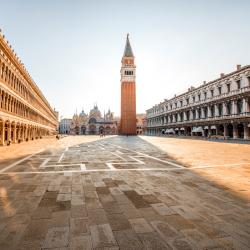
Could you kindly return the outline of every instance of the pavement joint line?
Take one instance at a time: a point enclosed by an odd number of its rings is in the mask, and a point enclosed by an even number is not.
[[[66,173],[71,173],[69,172],[75,173],[79,173],[98,172],[113,172],[136,171],[190,171],[193,169],[195,169],[200,168],[200,169],[204,168],[208,168],[209,167],[199,166],[201,167],[179,168],[147,168],[127,169],[115,169],[117,168],[112,169],[108,168],[110,169],[86,169],[85,171],[77,170],[71,170],[51,171],[38,171],[14,172],[0,172],[0,175],[7,175],[20,174],[18,175],[27,174],[47,174]],[[226,167],[236,167],[239,165],[233,165],[231,166],[223,166]],[[216,166],[214,166],[212,167],[216,168]]]
[[[86,165],[84,164],[80,164],[80,168],[82,172],[86,171]]]
[[[134,160],[140,164],[145,165],[145,163],[144,162],[140,160],[135,158],[136,157],[130,156],[130,158]]]
[[[110,151],[110,153],[118,157],[119,158],[120,158],[125,161],[127,161],[124,157],[120,156],[120,155]]]
[[[40,153],[46,149],[41,149],[36,152],[20,160],[15,162],[4,168],[0,170],[0,173],[6,172],[5,171],[10,169],[10,168],[14,167],[19,164],[23,162],[24,162],[24,161],[29,159],[35,155]]]
[[[46,158],[40,165],[39,168],[43,168],[48,167],[46,165],[50,160],[52,158],[48,157],[50,158]]]
[[[59,164],[62,160],[64,156],[64,152],[63,152],[60,157],[58,161]]]
[[[185,168],[184,166],[180,165],[179,164],[164,160],[148,155],[137,151],[128,149],[114,144],[110,144],[120,148],[136,153],[144,156],[148,158],[150,158],[164,163],[168,163],[169,165],[173,165],[173,166],[181,168]]]

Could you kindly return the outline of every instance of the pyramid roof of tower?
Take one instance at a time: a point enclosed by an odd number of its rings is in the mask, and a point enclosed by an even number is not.
[[[129,34],[127,34],[127,36],[125,48],[124,52],[123,57],[134,57],[132,49],[130,43],[129,38]]]

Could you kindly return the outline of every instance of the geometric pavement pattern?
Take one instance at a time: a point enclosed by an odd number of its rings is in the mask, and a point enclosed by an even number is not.
[[[114,137],[94,142],[81,144],[63,149],[52,149],[39,152],[1,170],[0,177],[0,249],[122,249],[249,249],[250,243],[250,202],[234,195],[226,188],[214,183],[170,158],[166,153],[137,137]],[[250,169],[241,166],[242,174]]]

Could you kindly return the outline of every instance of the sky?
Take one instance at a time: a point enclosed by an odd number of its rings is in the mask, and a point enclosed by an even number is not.
[[[228,73],[236,69],[236,64],[248,65],[250,61],[250,30],[249,26],[250,0],[211,0],[207,1],[179,0],[172,1],[150,0],[54,0],[0,0],[1,11],[0,20],[0,27],[26,68],[53,108],[59,111],[59,117],[71,117],[77,110],[78,114],[83,109],[87,114],[96,103],[102,113],[110,108],[116,116],[120,116],[120,74],[121,60],[125,46],[126,34],[130,33],[130,40],[134,55],[137,68],[136,84],[137,98],[137,113],[143,113],[152,106],[164,100],[184,92],[191,86],[200,86],[202,82],[216,79],[221,72]]]

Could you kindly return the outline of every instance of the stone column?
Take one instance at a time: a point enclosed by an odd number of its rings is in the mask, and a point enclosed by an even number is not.
[[[4,139],[5,135],[5,124],[3,120],[2,123],[2,129],[0,131],[0,145],[4,145],[4,141],[5,137]]]
[[[237,102],[238,101],[234,100],[232,102],[232,114],[235,115],[237,114]]]
[[[16,128],[16,124],[14,124],[13,129],[13,143],[16,143],[17,141],[16,135],[17,129]]]
[[[204,108],[201,108],[201,118],[204,119],[205,117],[205,115]]]
[[[220,134],[219,133],[219,127],[220,126],[216,125],[216,135]]]
[[[211,135],[211,126],[208,126],[208,137],[212,136]]]
[[[186,121],[187,121],[187,115],[185,110],[183,113],[183,120]]]
[[[219,113],[218,110],[218,106],[219,105],[215,104],[215,112],[214,116],[217,117],[218,117]]]
[[[7,142],[11,141],[11,125],[9,122],[9,126],[7,128]]]
[[[237,124],[233,124],[233,138],[236,139],[238,138],[238,131]]]
[[[223,111],[222,115],[224,116],[227,115],[227,107],[225,102],[223,102]]]
[[[249,139],[249,128],[247,123],[245,123],[244,126],[244,139]]]

